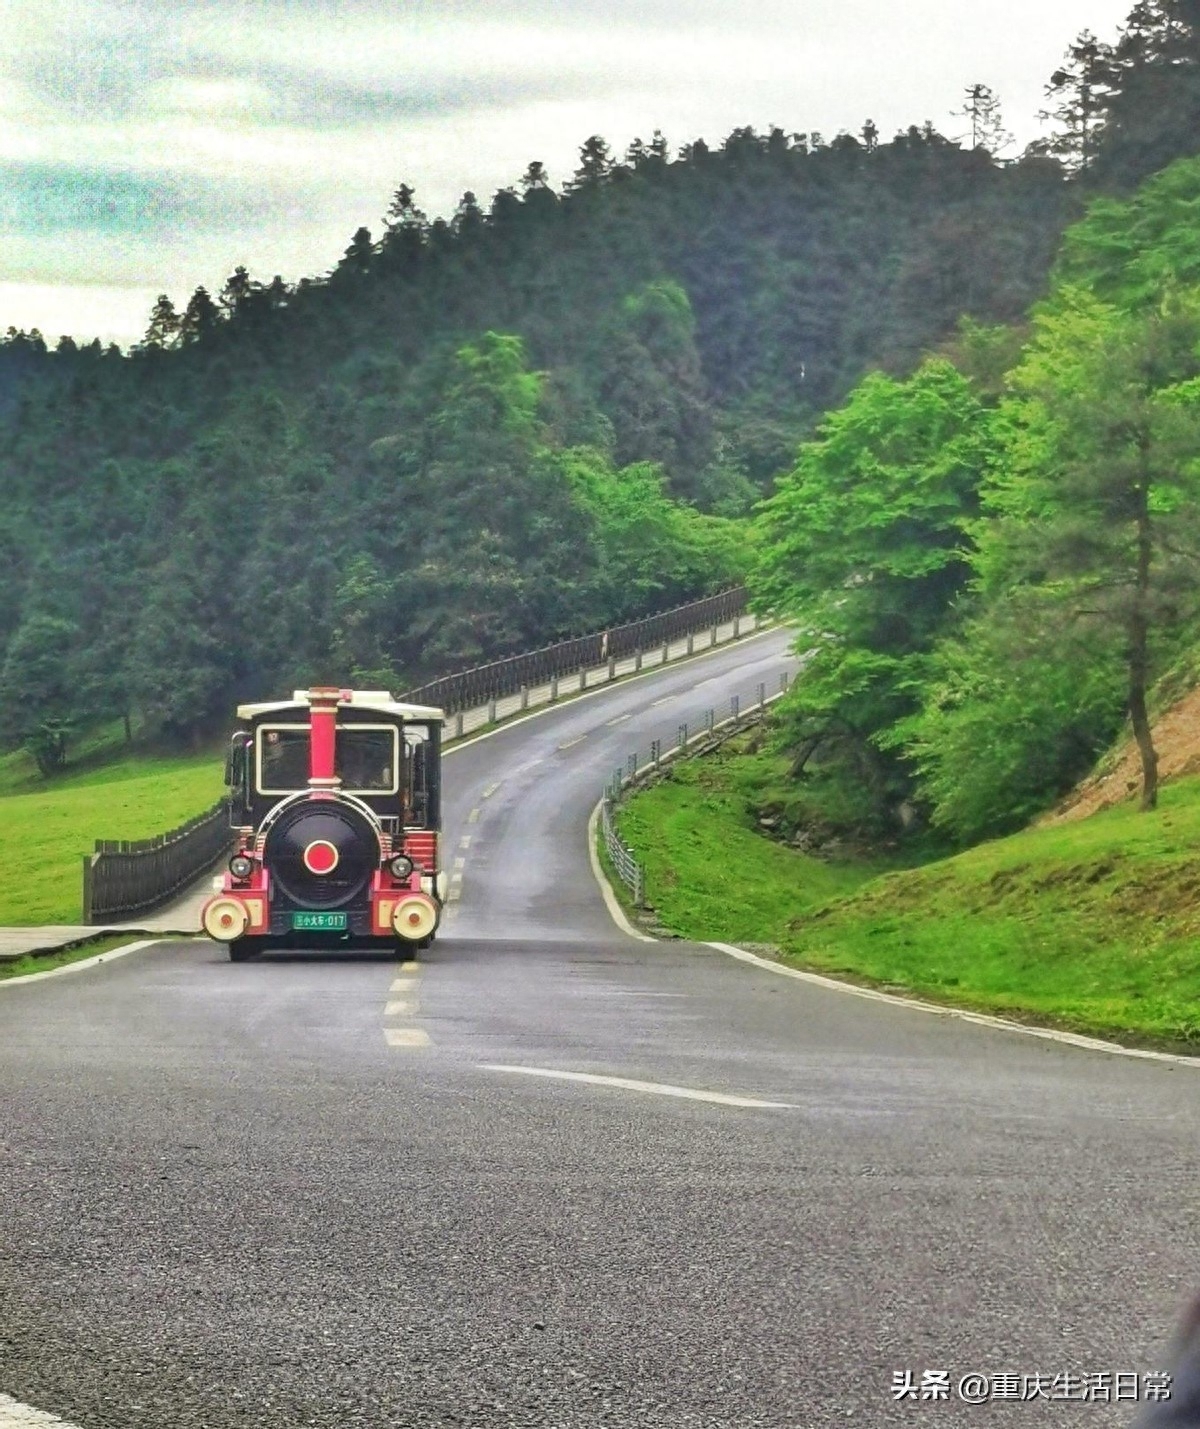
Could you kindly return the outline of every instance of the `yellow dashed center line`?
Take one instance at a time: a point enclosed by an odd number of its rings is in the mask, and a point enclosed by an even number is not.
[[[479,819],[481,811],[478,807],[471,809],[467,820],[468,824],[476,824]]]
[[[464,850],[469,849],[471,842],[471,835],[464,835],[460,838],[459,847]]]
[[[487,799],[491,798],[501,786],[502,781],[497,781],[486,787],[482,792],[482,798]]]
[[[558,747],[559,751],[565,751],[577,745],[582,742],[588,737],[585,733],[575,738],[560,744]]]
[[[419,1028],[385,1028],[384,1033],[387,1045],[391,1047],[406,1048],[424,1047],[430,1045],[430,1038],[428,1033]]]
[[[624,714],[606,722],[606,727],[612,727],[632,719],[632,714]]]
[[[407,959],[401,965],[401,971],[408,975],[395,978],[389,988],[390,996],[384,1007],[384,1018],[411,1017],[417,1014],[420,1005],[416,994],[418,987],[420,966],[415,960]],[[386,1045],[395,1048],[419,1048],[431,1045],[431,1038],[423,1028],[411,1026],[398,1027],[386,1025],[383,1029]]]

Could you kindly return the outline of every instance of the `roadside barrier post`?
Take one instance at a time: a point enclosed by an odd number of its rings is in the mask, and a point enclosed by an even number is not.
[[[522,685],[520,691],[520,708],[523,712],[529,708],[529,689],[527,685]]]
[[[707,730],[710,735],[713,731],[715,726],[715,712],[711,707],[707,712],[706,716]]]
[[[635,751],[627,757],[626,770],[626,779],[631,782],[637,773],[637,755]]]
[[[789,673],[785,671],[780,675],[780,691],[785,692],[789,689]]]
[[[664,640],[662,648],[662,659],[661,663],[665,666],[668,662],[670,657],[669,654],[669,641]]]
[[[710,639],[710,646],[715,648],[718,643],[718,624],[714,623],[711,628]]]
[[[758,702],[760,710],[765,708],[765,689],[766,687],[764,682],[760,682],[758,686]]]
[[[688,741],[688,727],[687,723],[681,723],[678,729],[678,748],[682,751],[686,750],[686,746]]]
[[[735,639],[739,638],[740,634],[740,616],[735,615],[733,622],[733,627],[732,638]]]
[[[461,738],[463,734],[464,718],[462,711],[455,714],[454,738]]]
[[[579,675],[579,691],[582,692],[586,690],[586,683],[587,673],[586,669],[581,669]]]
[[[488,723],[495,723],[497,715],[496,708],[496,698],[493,696],[488,699],[487,713]]]
[[[615,656],[609,656],[607,663],[607,677],[610,682],[616,678],[616,660]]]
[[[731,717],[735,722],[739,717],[739,697],[735,693],[730,700],[730,713]]]
[[[634,668],[635,672],[640,671],[642,668],[643,653],[640,647],[634,651]]]
[[[661,741],[656,739],[651,742],[651,749],[650,754],[651,762],[656,769],[660,766],[661,758]]]
[[[549,702],[553,703],[557,701],[559,696],[558,685],[558,675],[552,675],[550,682],[550,687]]]
[[[694,633],[689,632],[687,639],[686,652],[689,657],[694,654]]]

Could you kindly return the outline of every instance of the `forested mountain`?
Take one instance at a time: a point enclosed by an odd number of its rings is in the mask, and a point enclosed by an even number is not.
[[[616,157],[599,137],[584,143],[577,172],[556,192],[538,162],[485,208],[467,193],[452,218],[429,221],[402,184],[377,235],[360,228],[329,274],[297,283],[259,282],[239,267],[215,297],[199,288],[180,312],[166,296],[155,305],[144,342],[129,355],[13,332],[0,347],[0,538],[8,597],[0,613],[0,716],[7,739],[33,741],[50,768],[69,728],[122,713],[179,740],[221,724],[234,699],[316,679],[380,681],[396,688],[441,671],[694,596],[744,573],[747,513],[821,419],[872,368],[901,379],[968,314],[983,324],[1016,323],[1041,293],[1062,233],[1099,179],[1117,186],[1140,108],[1147,72],[1169,72],[1174,101],[1154,154],[1182,144],[1195,36],[1181,4],[1139,4],[1142,42],[1073,54],[1051,85],[1062,128],[1053,152],[1001,163],[987,149],[999,131],[993,96],[979,84],[968,89],[971,138],[953,143],[925,124],[884,141],[870,122],[857,137],[735,130],[718,149],[696,142],[674,154],[660,134]]]

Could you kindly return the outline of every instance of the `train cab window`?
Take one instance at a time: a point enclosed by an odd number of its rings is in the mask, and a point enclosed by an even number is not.
[[[335,745],[335,771],[345,791],[365,795],[395,794],[399,791],[398,732],[393,726],[338,726]],[[310,768],[309,725],[263,726],[257,736],[257,786],[259,794],[286,794],[305,790],[308,786]]]
[[[397,731],[390,727],[341,727],[336,736],[335,771],[346,791],[367,794],[385,794],[398,792],[396,759]]]
[[[307,788],[310,764],[309,755],[309,733],[307,725],[286,727],[265,727],[258,731],[257,746],[257,789],[264,794],[290,793]]]

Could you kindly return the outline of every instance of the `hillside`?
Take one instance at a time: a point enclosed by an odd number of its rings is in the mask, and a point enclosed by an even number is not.
[[[51,765],[59,732],[126,714],[180,745],[204,736],[237,698],[316,679],[350,679],[401,687],[436,673],[677,603],[741,576],[746,544],[737,524],[819,414],[874,364],[902,371],[970,310],[985,319],[1015,319],[1038,293],[1076,196],[1058,162],[1033,158],[1007,167],[918,127],[888,141],[735,131],[718,151],[695,143],[673,157],[659,140],[618,161],[598,139],[584,145],[579,173],[557,194],[533,165],[518,192],[500,191],[487,210],[466,197],[453,221],[427,221],[410,190],[398,188],[382,234],[358,233],[328,275],[292,285],[235,272],[220,294],[155,307],[144,346],[128,356],[13,334],[0,347],[0,543],[9,597],[0,616],[0,690],[25,690],[23,703],[0,710],[6,738],[39,741]]]

